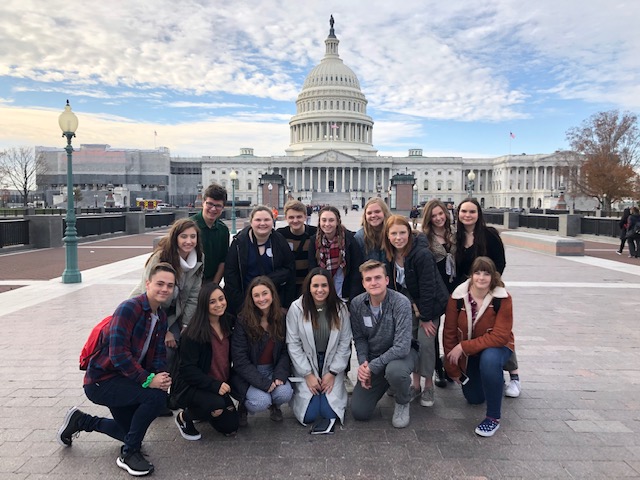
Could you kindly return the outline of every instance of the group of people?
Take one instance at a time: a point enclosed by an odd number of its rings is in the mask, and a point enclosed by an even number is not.
[[[287,226],[275,230],[275,220],[269,206],[254,207],[247,226],[230,241],[229,231],[220,218],[228,196],[224,188],[214,183],[205,190],[202,210],[192,218],[177,220],[147,260],[143,278],[130,297],[117,307],[86,370],[83,389],[91,402],[109,407],[113,418],[94,417],[72,406],[57,434],[60,445],[70,446],[79,431],[97,431],[123,442],[116,464],[132,475],[147,475],[155,468],[139,451],[147,429],[157,416],[179,409],[174,419],[183,438],[196,441],[202,437],[194,422],[205,421],[223,435],[231,436],[248,423],[248,415],[267,410],[275,423],[283,420],[281,406],[287,402],[301,425],[312,425],[311,433],[332,433],[336,422],[343,423],[348,402],[349,372],[353,341],[358,365],[350,407],[354,420],[368,421],[385,392],[395,398],[392,426],[400,429],[410,424],[410,403],[418,397],[425,408],[435,405],[434,385],[445,387],[449,381],[461,384],[465,398],[472,404],[487,403],[486,417],[474,431],[480,436],[491,436],[499,427],[502,396],[519,396],[520,388],[514,346],[511,299],[499,277],[506,265],[503,246],[497,231],[485,225],[479,203],[469,198],[458,207],[459,230],[453,228],[445,205],[436,199],[425,205],[421,232],[415,231],[405,216],[393,215],[381,198],[372,198],[364,207],[361,229],[355,233],[343,227],[339,210],[330,205],[319,209],[317,228],[307,224],[307,207],[297,200],[286,203],[284,210]],[[438,332],[444,314],[443,357],[441,353]],[[504,386],[503,369],[510,371],[510,381]]]

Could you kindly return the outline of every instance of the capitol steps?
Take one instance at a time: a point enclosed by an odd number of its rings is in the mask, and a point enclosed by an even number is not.
[[[346,206],[350,209],[351,207],[351,202],[350,193],[346,192],[313,192],[312,197],[312,204],[317,205],[330,205],[340,209]]]

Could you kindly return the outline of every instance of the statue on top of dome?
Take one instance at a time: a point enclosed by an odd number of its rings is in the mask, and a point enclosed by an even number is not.
[[[330,28],[333,29],[334,27],[334,22],[335,24],[334,19],[332,14],[330,17]]]

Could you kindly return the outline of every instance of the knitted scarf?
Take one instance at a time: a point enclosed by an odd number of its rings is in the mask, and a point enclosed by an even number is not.
[[[318,235],[319,239],[317,242],[316,246],[319,256],[319,267],[329,270],[333,277],[339,268],[346,268],[345,243],[345,236],[337,233],[330,242],[325,235]]]

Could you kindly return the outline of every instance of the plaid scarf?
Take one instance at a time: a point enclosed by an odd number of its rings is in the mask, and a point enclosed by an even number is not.
[[[346,268],[345,247],[345,239],[344,235],[336,234],[331,242],[323,235],[318,235],[320,238],[316,246],[319,256],[319,266],[331,272],[332,276],[337,272],[339,268]]]

